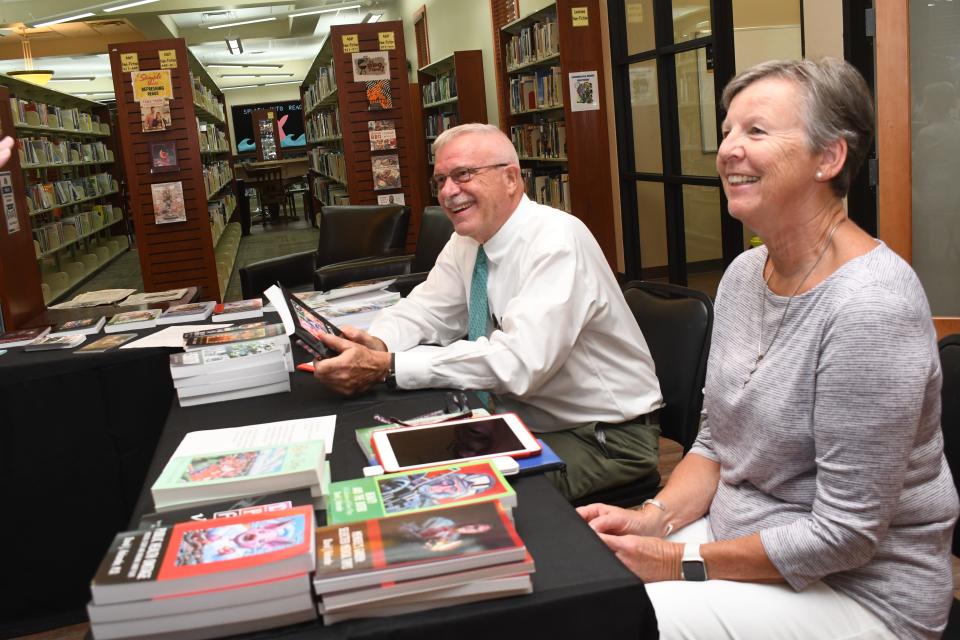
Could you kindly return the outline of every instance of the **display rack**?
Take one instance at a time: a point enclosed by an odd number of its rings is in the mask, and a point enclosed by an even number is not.
[[[0,124],[3,134],[15,137],[18,147],[2,171],[10,178],[3,188],[4,221],[0,224],[0,306],[5,329],[16,328],[42,312],[46,304],[52,303],[110,263],[128,247],[119,189],[120,176],[114,161],[109,112],[107,106],[0,74]]]
[[[501,27],[497,34],[499,57],[497,63],[503,89],[498,97],[501,116],[501,126],[517,147],[527,192],[532,199],[568,211],[581,219],[595,236],[610,264],[616,266],[616,246],[612,208],[610,153],[607,134],[607,118],[599,0],[559,1]],[[591,88],[596,108],[573,109],[570,92],[571,74],[595,73]]]
[[[118,126],[126,153],[125,160],[130,189],[131,215],[135,228],[145,291],[154,291],[190,286],[200,286],[200,298],[206,300],[222,300],[231,274],[239,245],[239,223],[230,222],[236,203],[232,161],[226,134],[223,96],[207,73],[187,49],[183,38],[115,44],[109,47],[118,111]],[[135,100],[131,68],[133,54],[139,71],[169,70],[173,96],[169,103],[169,125],[163,130],[145,131],[140,102]],[[164,223],[157,214],[167,207],[163,202],[154,202],[154,185],[178,184],[175,194],[182,192],[182,212],[186,219]],[[173,145],[177,162],[171,166],[158,166],[155,154],[158,145]]]
[[[407,243],[410,250],[414,247],[422,209],[426,195],[426,181],[422,179],[422,162],[411,144],[417,128],[412,125],[412,97],[407,77],[402,21],[334,25],[309,69],[301,88],[307,140],[311,196],[316,207],[335,204],[367,205],[403,199],[412,212]],[[385,58],[389,67],[390,107],[370,110],[366,80],[354,76],[354,52],[360,57],[367,54]],[[372,150],[370,140],[371,122],[391,121],[397,148]],[[380,178],[375,185],[374,170],[376,164]],[[401,183],[396,187],[386,187],[397,180]]]
[[[434,161],[432,143],[441,132],[458,124],[473,122],[487,123],[487,116],[482,57],[481,50],[457,51],[442,59],[421,68],[418,73],[426,154],[426,175],[431,175]],[[436,199],[435,186],[432,181],[427,181],[431,196]]]

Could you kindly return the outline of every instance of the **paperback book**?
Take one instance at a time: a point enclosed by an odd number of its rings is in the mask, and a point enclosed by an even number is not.
[[[157,321],[162,314],[162,310],[158,309],[143,310],[124,312],[115,315],[104,325],[104,333],[118,333],[132,330],[152,328],[157,325]]]
[[[391,87],[390,80],[385,79],[365,81],[368,110],[385,110],[393,108]]]
[[[182,183],[178,182],[156,183],[151,185],[151,190],[155,225],[187,221]]]
[[[327,524],[331,525],[401,514],[415,514],[454,504],[467,504],[487,500],[499,500],[508,514],[517,502],[515,492],[491,461],[483,460],[469,463],[445,465],[414,472],[406,472],[361,478],[331,483],[327,511]]]
[[[200,505],[144,514],[138,524],[138,529],[154,529],[159,527],[172,526],[178,522],[197,521],[236,517],[240,515],[266,513],[284,510],[300,506],[308,506],[313,504],[313,498],[309,489],[296,489],[234,498]]]
[[[398,189],[402,187],[399,160],[399,156],[395,154],[375,156],[371,157],[374,190]]]
[[[262,317],[263,313],[263,303],[261,298],[255,298],[254,299],[242,300],[217,304],[213,313],[213,319],[215,322],[224,321],[233,321],[237,320]]]
[[[76,347],[83,343],[86,339],[86,335],[47,335],[33,341],[24,347],[24,351],[38,351],[47,350],[68,349]]]
[[[76,353],[90,354],[93,353],[101,353],[116,348],[137,337],[136,333],[122,333],[105,336],[91,343],[85,345],[77,350]]]
[[[89,335],[98,333],[105,323],[107,319],[103,316],[95,318],[88,318],[68,321],[58,325],[52,330],[50,335],[72,335],[76,334]]]
[[[274,338],[210,347],[170,355],[170,366],[172,378],[176,380],[184,377],[214,375],[230,371],[235,371],[262,364],[267,361],[277,360],[281,361],[286,359],[285,349]]]
[[[7,332],[0,334],[0,347],[7,348],[23,346],[47,335],[50,331],[50,326],[42,327],[16,330]]]
[[[286,331],[283,323],[274,323],[276,324],[249,326],[225,329],[217,329],[184,334],[184,348],[188,350],[198,349],[218,345],[235,344],[286,336]]]
[[[368,129],[370,144],[370,151],[397,150],[397,138],[395,126],[393,120],[372,120],[368,122]]]
[[[210,317],[217,303],[212,301],[204,302],[191,303],[169,306],[157,320],[157,324],[174,324],[184,322],[188,322],[203,321]]]

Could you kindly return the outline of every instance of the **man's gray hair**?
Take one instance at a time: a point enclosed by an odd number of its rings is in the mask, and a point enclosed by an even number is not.
[[[761,63],[742,72],[729,82],[723,92],[721,100],[724,111],[728,109],[735,96],[753,83],[766,78],[779,78],[794,82],[800,90],[802,101],[801,113],[810,148],[816,152],[825,150],[829,144],[841,138],[846,140],[848,148],[846,161],[838,174],[831,182],[832,189],[840,198],[847,195],[851,181],[869,152],[874,134],[874,108],[870,92],[860,73],[848,62],[827,56],[818,62],[807,60],[775,60]]]
[[[459,125],[443,131],[431,145],[435,156],[442,147],[459,136],[469,134],[478,134],[496,136],[501,138],[503,150],[506,156],[498,160],[512,164],[519,165],[519,158],[513,143],[500,128],[491,124],[475,122]]]

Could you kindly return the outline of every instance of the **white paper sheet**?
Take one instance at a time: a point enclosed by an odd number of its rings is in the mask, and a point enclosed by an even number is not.
[[[174,457],[260,447],[272,444],[286,444],[319,439],[323,439],[327,455],[331,455],[333,444],[336,421],[336,415],[328,415],[308,418],[289,420],[238,427],[199,431],[188,433],[172,455]]]
[[[220,323],[222,324],[184,325],[172,325],[152,334],[146,336],[138,340],[122,345],[120,349],[167,347],[184,347],[184,341],[183,335],[187,333],[232,326],[231,323]]]

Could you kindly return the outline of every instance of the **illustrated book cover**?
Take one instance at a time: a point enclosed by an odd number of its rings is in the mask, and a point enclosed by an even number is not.
[[[48,334],[51,328],[48,326],[10,331],[0,334],[0,347],[7,348],[22,346],[26,345]]]
[[[52,330],[51,335],[70,335],[75,334],[90,335],[98,333],[105,323],[107,319],[103,316],[93,318],[89,318],[66,321],[58,325]]]
[[[368,105],[368,110],[387,110],[393,108],[391,83],[389,79],[366,81],[366,94]]]
[[[394,120],[372,120],[367,122],[370,144],[370,150],[374,151],[397,150],[397,137]]]
[[[83,354],[102,353],[117,348],[138,336],[134,333],[118,333],[105,336],[91,343],[85,345],[77,350],[76,353]]]
[[[104,328],[105,333],[115,333],[138,329],[152,328],[156,326],[158,318],[162,315],[162,310],[158,309],[148,309],[118,313],[109,319]]]
[[[258,298],[221,303],[216,306],[214,310],[213,321],[229,321],[262,317],[263,313],[263,304],[262,299]]]
[[[187,221],[182,183],[178,181],[176,182],[156,183],[151,185],[152,201],[156,224],[163,224]]]
[[[397,189],[401,187],[401,180],[399,158],[398,154],[391,154],[371,157],[371,161],[373,177],[374,190],[378,190]]]
[[[217,303],[212,301],[203,302],[189,303],[169,306],[162,314],[158,320],[158,324],[175,324],[181,322],[192,322],[205,320],[210,317]]]

